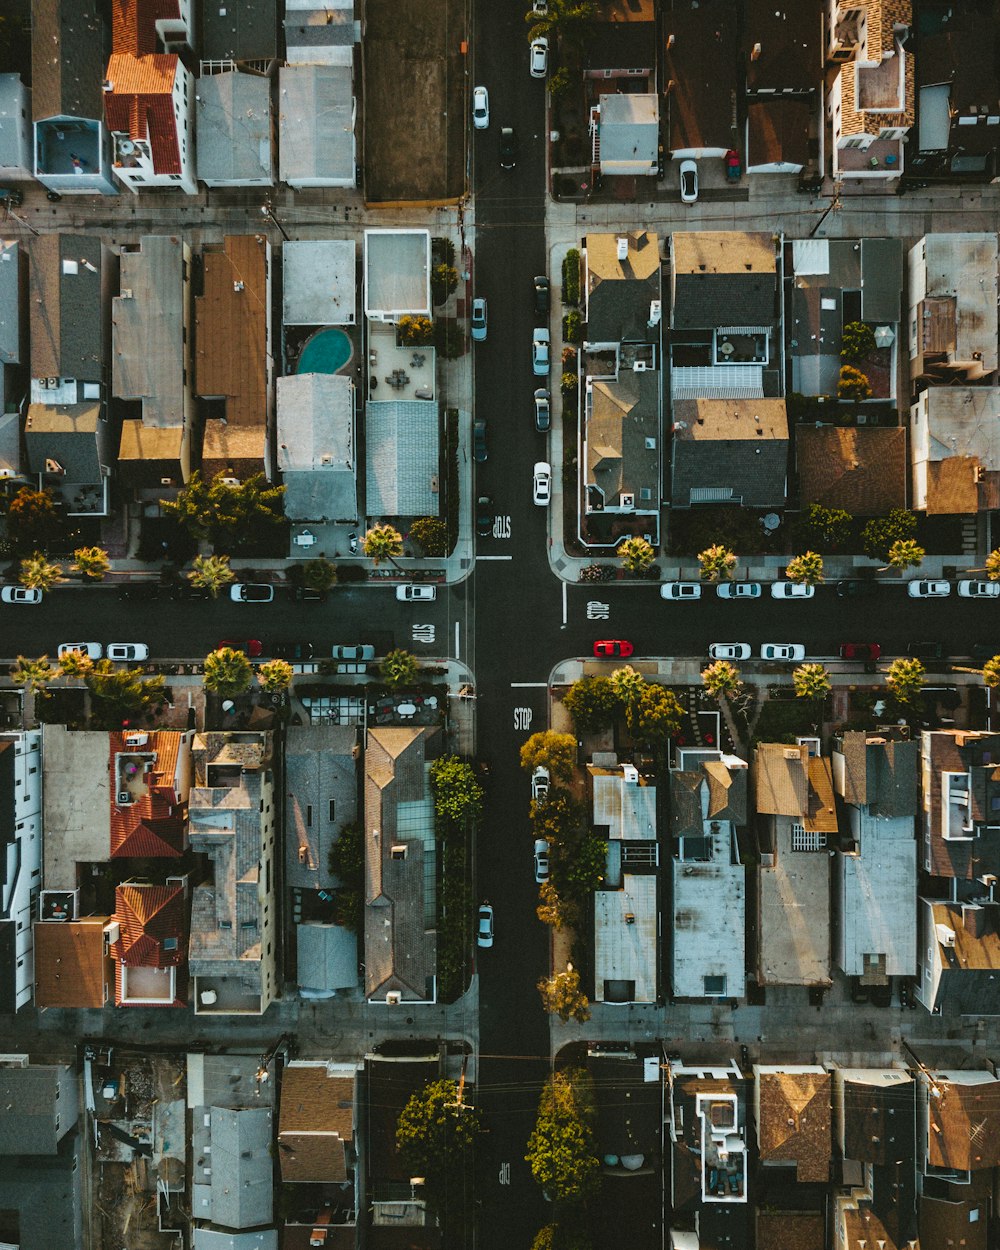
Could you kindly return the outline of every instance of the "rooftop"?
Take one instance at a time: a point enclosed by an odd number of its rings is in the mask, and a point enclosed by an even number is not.
[[[997,326],[998,322],[998,238],[996,233],[927,234],[910,252],[910,307],[920,319],[916,342],[911,341],[910,353],[943,353],[947,359],[964,362],[977,361],[982,371],[988,374],[998,368]]]
[[[282,253],[283,305],[283,322],[287,325],[353,325],[356,321],[356,243],[352,240],[293,240],[284,244]]]
[[[354,726],[314,725],[288,727],[285,760],[286,885],[304,888],[328,888],[337,880],[329,871],[329,854],[342,829],[357,819],[357,766],[354,756],[357,747],[358,731]]]
[[[341,1066],[293,1061],[285,1067],[282,1078],[280,1117],[277,1142],[283,1182],[343,1181],[348,1178],[347,1156],[353,1149],[355,1070]]]
[[[106,315],[101,282],[107,277],[105,250],[99,238],[85,235],[43,234],[34,240],[28,252],[28,261],[31,334],[31,373],[34,378],[67,377],[98,382],[102,380],[106,346],[104,334]]]
[[[748,92],[786,90],[816,92],[822,85],[824,51],[820,4],[815,0],[806,0],[783,9],[776,7],[771,0],[745,0],[742,52],[746,66],[746,84]]]
[[[72,890],[77,887],[77,863],[106,862],[110,852],[111,808],[111,786],[109,768],[109,737],[107,732],[74,730],[55,724],[45,726],[43,757],[44,827],[47,835],[43,840],[43,878],[47,889]]]
[[[671,859],[673,902],[672,991],[677,998],[743,998],[745,991],[746,890],[744,867],[740,861],[734,832],[727,822],[710,822],[703,836],[697,840],[697,856]]]
[[[354,125],[355,105],[351,67],[338,65],[292,64],[282,66],[279,71],[280,110],[279,115],[280,181],[292,184],[326,179],[339,185],[353,186],[355,179],[355,148]]]
[[[879,820],[862,815],[858,852],[838,854],[835,868],[840,899],[841,966],[848,975],[863,975],[867,964],[874,964],[888,976],[910,976],[916,969],[916,938],[913,921],[916,905],[917,883],[917,846],[910,818],[894,821]]]
[[[810,757],[807,745],[794,746],[778,743],[762,743],[755,748],[753,776],[756,810],[761,815],[778,815],[799,818],[807,831],[836,832],[838,828],[833,790],[831,760],[827,757]]]
[[[430,233],[426,230],[388,230],[366,230],[364,236],[364,302],[366,315],[388,320],[396,320],[403,315],[431,316],[430,289]]]
[[[988,872],[996,873],[1000,864],[1000,833],[992,827],[1000,802],[1000,734],[973,731],[935,730],[921,734],[922,782],[926,868],[935,876],[972,880]],[[946,785],[949,795],[953,793],[948,775],[969,775],[968,805],[960,810],[961,825],[970,824],[970,829],[952,827],[952,804],[945,801]]]
[[[656,1002],[658,933],[657,880],[655,874],[624,874],[622,889],[597,889],[594,894],[595,994],[596,1002]]]
[[[592,786],[592,823],[608,837],[627,840],[656,840],[656,787],[637,775],[633,780],[626,777],[624,769],[606,769],[588,765]]]
[[[226,0],[225,6],[208,3],[198,6],[200,31],[196,49],[203,60],[232,60],[238,62],[268,62],[277,56],[278,40],[277,0]],[[215,75],[202,75],[199,79],[199,92],[209,79]]]
[[[740,26],[735,0],[703,0],[696,8],[675,3],[663,14],[662,31],[666,39],[664,70],[667,86],[668,128],[666,146],[675,153],[711,149],[725,151],[732,146],[733,130],[732,100],[737,90],[737,32]]]
[[[586,235],[584,239],[587,340],[592,343],[638,340],[645,341],[651,339],[651,303],[661,298],[659,237],[648,231],[637,231],[626,234],[600,233]],[[625,260],[619,260],[620,240],[628,244]]]
[[[843,509],[857,516],[885,515],[890,509],[906,507],[906,428],[815,426],[803,423],[795,428],[795,457],[799,477],[800,497],[804,504],[817,503],[829,508]]]
[[[796,1067],[783,1069],[754,1065],[754,1073],[757,1083],[758,1117],[757,1132],[761,1163],[787,1163],[795,1165],[799,1183],[825,1183],[829,1181],[832,1155],[832,1079],[822,1068]]]
[[[184,732],[160,730],[146,733],[112,733],[108,735],[109,761],[109,787],[112,793],[110,851],[111,858],[133,857],[178,858],[186,847],[182,774],[188,770],[179,762],[187,759],[190,740]]]
[[[764,95],[751,100],[747,107],[747,150],[745,159],[748,170],[766,166],[787,166],[793,169],[803,167],[809,163],[811,152],[811,128],[817,114],[817,107],[813,99],[791,98],[778,95]]]
[[[975,1171],[1000,1166],[1000,1110],[997,1103],[998,1079],[987,1071],[966,1071],[955,1073],[935,1071],[929,1076],[933,1083],[931,1095],[928,1099],[927,1160],[933,1167]]]
[[[369,401],[366,407],[366,511],[369,516],[396,517],[437,516],[440,510],[439,471],[440,418],[437,404],[426,400]]]
[[[928,515],[950,515],[976,512],[983,508],[996,506],[997,477],[1000,472],[1000,388],[991,386],[931,386],[923,390],[911,410],[911,457],[913,465],[915,505],[926,509]]]
[[[101,84],[104,77],[105,47],[104,5],[98,0],[49,0],[43,4],[32,4],[31,75],[31,99],[33,116],[36,121],[55,116],[80,117],[94,119],[104,118]]]
[[[209,183],[219,182],[272,183],[275,174],[272,145],[270,79],[255,74],[230,71],[217,74],[205,74],[199,78],[195,106],[197,177]],[[223,12],[223,8],[210,5],[202,7],[202,13]],[[245,0],[253,8],[257,0]]]
[[[105,78],[112,86],[103,95],[108,130],[148,143],[154,172],[157,176],[181,174],[181,142],[173,98],[176,80],[185,73],[178,56],[171,54],[134,55],[130,53],[113,53],[108,62]]]
[[[806,849],[800,849],[790,818],[779,821],[770,864],[762,862],[758,869],[758,973],[762,984],[813,985],[830,983],[830,898],[831,864],[823,834]]]
[[[108,917],[92,916],[78,921],[36,922],[33,928],[35,974],[35,1005],[40,1008],[103,1008],[107,1003],[113,979],[111,955],[105,954],[104,929]]]
[[[898,740],[886,735],[859,731],[846,731],[841,736],[834,757],[834,777],[836,789],[849,804],[870,807],[874,815],[886,817],[916,816],[918,809],[918,783],[920,744],[915,740]]]

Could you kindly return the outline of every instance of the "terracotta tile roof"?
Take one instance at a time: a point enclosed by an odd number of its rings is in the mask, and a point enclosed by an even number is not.
[[[282,1080],[278,1148],[283,1182],[339,1182],[347,1179],[346,1152],[353,1141],[354,1080],[341,1074],[330,1074],[324,1064],[306,1065],[291,1064],[285,1070]]]
[[[972,1171],[1000,1166],[1000,1082],[992,1080],[970,1085],[939,1079],[935,1082],[940,1096],[929,1095],[927,1159],[933,1166]]]
[[[186,824],[185,815],[173,785],[182,735],[172,731],[149,732],[147,742],[140,747],[127,747],[123,733],[109,733],[109,767],[111,791],[114,796],[111,807],[111,858],[150,857],[154,858],[179,857],[186,846]],[[144,774],[144,791],[136,796],[135,801],[121,806],[117,805],[117,755],[121,753],[138,753],[146,756],[155,755],[151,770]]]
[[[865,516],[883,515],[891,508],[906,507],[906,431],[901,427],[883,428],[847,428],[798,425],[795,432],[796,462],[800,483],[801,504],[820,503],[827,507],[842,508],[854,515]]]
[[[180,67],[178,56],[171,54],[153,54],[139,57],[130,53],[115,53],[109,58],[106,76],[113,88],[105,93],[106,122],[111,131],[128,134],[133,140],[143,140],[149,143],[155,174],[181,173],[179,142],[172,95],[175,79]]]
[[[112,46],[115,53],[131,53],[140,56],[156,52],[157,46],[156,21],[163,19],[178,19],[180,15],[178,0],[112,0]]]
[[[829,1180],[832,1149],[831,1078],[828,1073],[774,1073],[762,1072],[758,1074],[760,1110],[758,1137],[761,1162],[796,1164],[798,1182],[825,1182]]]
[[[107,917],[89,917],[84,920],[68,922],[39,922],[34,925],[35,1001],[37,1007],[102,1008],[107,1000],[113,972],[111,958],[105,956],[103,928]]]
[[[120,923],[120,938],[111,946],[114,959],[132,967],[166,968],[179,965],[184,959],[183,941],[185,925],[184,891],[179,884],[164,886],[126,884],[116,887],[115,919]],[[177,943],[173,949],[165,949],[164,939],[175,938]]]

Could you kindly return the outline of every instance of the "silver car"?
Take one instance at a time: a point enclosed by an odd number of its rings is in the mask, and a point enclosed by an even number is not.
[[[761,597],[762,588],[760,583],[747,581],[732,582],[726,581],[718,584],[716,588],[717,595],[720,599],[731,600],[754,599]]]
[[[149,645],[141,643],[109,643],[106,649],[106,659],[121,662],[146,661],[149,657]]]
[[[540,885],[549,879],[549,842],[544,839],[535,839],[534,844],[534,860],[535,882]]]
[[[714,660],[745,660],[751,657],[751,645],[744,643],[714,643],[709,645],[709,657]]]

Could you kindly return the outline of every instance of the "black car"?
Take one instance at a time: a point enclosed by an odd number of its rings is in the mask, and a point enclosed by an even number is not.
[[[474,421],[474,460],[477,462],[485,462],[487,459],[487,421],[483,418],[479,418]]]
[[[837,582],[836,592],[839,597],[860,598],[868,598],[876,594],[878,589],[877,583],[872,581],[852,580],[846,580]]]
[[[500,153],[499,157],[501,170],[513,170],[516,165],[518,150],[518,141],[516,133],[512,127],[502,127],[500,133]]]
[[[492,534],[494,521],[494,513],[492,496],[482,495],[477,498],[476,513],[476,532],[479,537],[488,537]]]
[[[907,646],[907,656],[923,660],[942,660],[945,655],[945,645],[940,642],[910,642]]]
[[[207,589],[195,586],[189,582],[182,582],[174,585],[170,588],[169,594],[171,599],[177,601],[200,601],[210,599],[210,593]]]
[[[123,601],[149,601],[159,599],[160,585],[155,582],[135,582],[123,584],[118,587],[118,598]]]
[[[312,643],[307,641],[286,641],[273,643],[271,649],[272,657],[292,661],[299,661],[311,659],[314,654],[314,647]]]
[[[538,275],[533,278],[534,308],[534,313],[539,316],[547,316],[550,308],[550,287],[548,278],[543,275]]]
[[[324,602],[327,598],[327,591],[304,586],[292,586],[287,588],[287,597],[294,602]]]

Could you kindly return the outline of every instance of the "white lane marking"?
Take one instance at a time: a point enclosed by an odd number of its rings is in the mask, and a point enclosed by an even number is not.
[[[460,621],[455,621],[455,656],[456,660],[460,658]]]
[[[512,555],[495,555],[479,554],[475,557],[477,561],[510,561],[514,558]]]
[[[562,583],[562,623],[565,627],[567,623],[567,584],[564,580]]]
[[[547,682],[510,682],[511,688],[543,688],[547,687]]]

